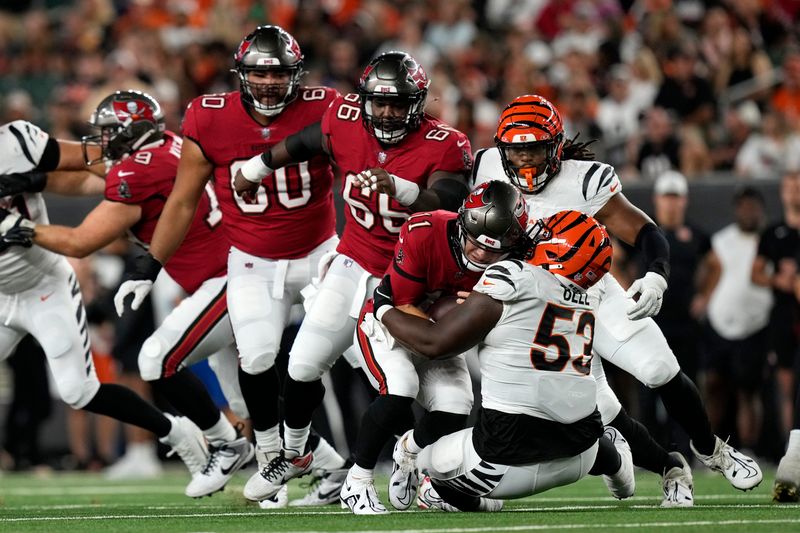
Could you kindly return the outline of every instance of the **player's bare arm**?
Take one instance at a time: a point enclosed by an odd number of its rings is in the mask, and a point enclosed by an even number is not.
[[[603,208],[598,211],[595,218],[603,224],[611,234],[630,245],[635,245],[637,236],[643,227],[647,224],[654,224],[653,220],[640,209],[632,204],[622,193],[618,193],[610,198]]]
[[[54,225],[36,225],[34,243],[54,252],[71,257],[85,257],[109,244],[118,238],[124,236],[127,229],[133,226],[141,218],[141,207],[137,205],[126,204],[104,200],[90,212],[79,226],[73,227]]]
[[[391,285],[385,282],[389,281],[385,278],[375,291],[375,315],[383,324],[397,341],[420,355],[433,359],[443,357],[455,356],[478,344],[498,322],[502,314],[504,304],[484,294],[473,292],[462,305],[457,306],[443,316],[436,323],[400,310],[391,305]]]
[[[428,179],[428,188],[422,189],[414,183],[399,176],[394,175],[381,168],[372,168],[359,173],[353,181],[354,188],[369,188],[380,193],[384,193],[394,198],[402,205],[407,206],[411,212],[432,211],[439,209],[456,210],[468,193],[467,176],[450,172],[438,171],[431,174]]]
[[[245,198],[252,197],[256,192],[263,179],[272,174],[274,170],[294,163],[298,163],[328,152],[321,129],[321,123],[315,123],[292,135],[282,140],[269,150],[248,160],[242,168],[238,170],[234,178],[234,188],[237,194]]]
[[[88,171],[55,171],[47,173],[47,182],[45,187],[45,191],[67,196],[97,196],[103,194],[105,187],[105,181],[93,173]]]
[[[57,140],[60,152],[57,167],[53,170],[87,170],[96,176],[103,177],[107,171],[104,163],[100,162],[90,165],[87,164],[87,159],[90,161],[101,159],[101,147],[97,145],[87,145],[85,155],[81,143],[73,141]]]
[[[200,198],[204,192],[205,186],[213,171],[213,166],[204,156],[199,145],[187,137],[183,143],[181,155],[174,187],[167,200],[155,230],[150,247],[150,254],[162,265],[166,264],[181,244],[192,223]]]

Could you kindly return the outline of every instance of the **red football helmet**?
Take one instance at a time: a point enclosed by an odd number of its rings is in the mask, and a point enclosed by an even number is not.
[[[499,150],[504,170],[513,183],[525,193],[539,193],[560,170],[562,152],[565,142],[565,136],[560,115],[554,105],[546,99],[537,95],[526,95],[515,98],[502,112],[494,140]]]
[[[601,279],[610,269],[612,261],[612,247],[609,235],[603,226],[593,218],[577,211],[562,211],[548,218],[537,221],[532,232],[534,241],[533,255],[529,262],[564,278],[585,290]]]

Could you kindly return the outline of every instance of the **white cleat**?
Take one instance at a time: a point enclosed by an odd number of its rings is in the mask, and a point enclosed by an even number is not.
[[[403,444],[407,437],[414,429],[408,431],[398,439],[394,447],[392,456],[393,460],[392,471],[388,487],[389,500],[393,507],[398,510],[405,510],[409,508],[415,500],[419,484],[419,479],[416,464],[416,454],[412,454],[406,450]]]
[[[292,500],[288,505],[294,507],[317,506],[329,505],[337,502],[348,472],[347,468],[324,472],[321,476],[315,476],[309,485],[309,491],[303,498]]]
[[[129,444],[125,454],[103,471],[105,478],[109,480],[146,479],[151,479],[160,477],[163,472],[161,464],[156,454],[155,447],[155,443],[147,442],[149,443],[133,443]]]
[[[199,473],[205,466],[208,460],[208,453],[205,438],[202,432],[190,419],[181,416],[177,417],[165,413],[165,416],[172,422],[172,428],[169,434],[158,440],[172,448],[167,456],[177,453],[189,470],[193,477]]]
[[[270,498],[258,502],[259,507],[266,510],[273,509],[280,509],[288,507],[288,485],[283,485],[276,495]]]
[[[604,431],[603,438],[609,439],[614,445],[621,458],[621,465],[619,471],[615,474],[602,476],[609,490],[614,497],[618,499],[623,499],[633,496],[635,489],[635,483],[634,468],[630,446],[619,431],[610,426],[606,426]]]
[[[417,496],[417,505],[420,509],[427,510],[435,509],[447,512],[461,512],[459,509],[449,504],[442,499],[432,485],[430,477],[426,475],[422,479],[419,485]],[[505,502],[502,500],[480,497],[478,512],[497,512],[502,510]]]
[[[349,508],[355,515],[380,515],[389,514],[389,512],[381,502],[377,494],[373,479],[368,479],[358,480],[354,479],[348,474],[342,487],[340,494],[341,507],[345,509]]]
[[[800,499],[800,457],[790,455],[787,450],[787,454],[782,457],[777,468],[773,490],[773,500],[780,503],[798,502]]]
[[[671,452],[670,455],[678,459],[681,463],[683,467],[674,467],[663,474],[662,485],[664,497],[660,507],[693,507],[693,479],[691,470],[684,456],[678,452]]]
[[[283,452],[278,456],[272,459],[267,465],[251,476],[245,485],[243,493],[246,498],[253,501],[261,501],[272,497],[291,479],[302,476],[310,472],[313,459],[312,453],[287,459]]]
[[[202,470],[194,475],[185,492],[188,497],[197,498],[210,495],[222,490],[235,473],[251,461],[254,455],[254,447],[244,436],[218,446],[209,445],[209,457],[208,461]]]
[[[763,480],[763,475],[757,463],[751,458],[732,447],[718,437],[715,437],[715,448],[711,456],[707,456],[699,453],[690,441],[690,447],[700,461],[709,468],[722,474],[731,484],[734,488],[745,491],[755,488]]]

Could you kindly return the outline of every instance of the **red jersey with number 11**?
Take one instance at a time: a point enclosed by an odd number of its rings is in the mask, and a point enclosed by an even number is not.
[[[323,87],[304,87],[299,89],[297,97],[267,126],[260,125],[249,113],[242,102],[239,92],[200,96],[193,100],[188,107],[182,126],[183,136],[198,144],[207,160],[213,164],[213,181],[223,215],[223,228],[230,245],[249,254],[268,259],[295,259],[307,256],[312,250],[335,234],[335,214],[332,191],[333,175],[328,159],[324,154],[303,162],[280,168],[264,180],[254,201],[249,202],[236,195],[231,184],[236,171],[249,159],[269,149],[283,139],[320,120],[323,113],[338,94],[334,89]]]
[[[415,183],[423,190],[426,186],[430,175],[438,171],[460,174],[470,171],[472,162],[470,142],[464,134],[429,115],[424,115],[419,128],[411,132],[396,145],[382,145],[362,124],[359,96],[354,93],[336,99],[324,114],[321,125],[332,159],[341,172],[343,180],[343,198],[345,202],[345,227],[337,250],[353,259],[361,266],[375,276],[382,275],[390,263],[401,227],[410,214],[409,210],[385,194],[353,187],[354,176],[367,169],[379,167],[396,176]]]

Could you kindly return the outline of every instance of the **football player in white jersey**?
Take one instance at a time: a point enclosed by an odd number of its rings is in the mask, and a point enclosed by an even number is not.
[[[504,260],[488,267],[468,298],[434,323],[393,308],[390,285],[384,282],[375,290],[375,314],[396,340],[423,356],[434,359],[456,355],[479,344],[482,401],[476,426],[446,436],[420,451],[417,466],[431,477],[432,485],[445,502],[437,505],[444,510],[493,511],[503,507],[497,500],[524,497],[579,480],[587,474],[603,475],[611,492],[617,498],[631,497],[635,487],[630,449],[621,434],[610,426],[604,431],[598,407],[596,381],[590,370],[599,293],[586,291],[606,274],[611,264],[611,242],[606,232],[594,219],[576,211],[564,211],[540,223],[530,261]]]
[[[750,490],[760,483],[763,475],[756,462],[715,436],[711,430],[703,402],[695,385],[683,372],[659,328],[650,317],[658,313],[669,275],[669,246],[661,231],[648,216],[629,202],[621,192],[620,180],[610,165],[585,159],[584,145],[567,145],[560,116],[553,103],[538,95],[526,95],[514,99],[501,114],[495,141],[498,146],[477,152],[473,176],[476,184],[504,175],[524,193],[531,218],[544,217],[565,209],[573,209],[594,217],[612,234],[641,251],[649,270],[625,292],[614,277],[609,274],[594,290],[601,292],[594,349],[602,358],[630,373],[647,386],[658,390],[668,412],[690,436],[692,448],[699,460],[711,469],[721,472],[736,489]],[[668,456],[662,449],[658,457],[652,456],[654,441],[625,412],[608,386],[600,364],[592,367],[598,379],[598,403],[605,424],[616,427],[630,440],[636,463],[664,476],[664,506],[692,505],[689,470],[682,456],[674,452]]]
[[[201,431],[188,418],[165,415],[127,388],[113,384],[101,384],[96,375],[91,355],[85,311],[75,273],[64,257],[32,245],[33,223],[48,224],[48,217],[41,191],[63,192],[76,185],[70,176],[48,182],[43,172],[80,166],[84,158],[80,144],[52,139],[38,127],[25,121],[16,121],[0,127],[0,172],[4,177],[0,200],[0,326],[0,360],[8,357],[25,334],[31,334],[43,348],[60,396],[71,407],[109,416],[151,431],[178,453],[193,474],[206,463],[207,450]],[[104,183],[99,179],[90,179],[83,173],[74,178],[86,182],[76,187],[84,193],[102,193]]]

